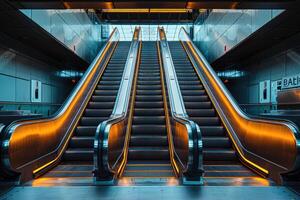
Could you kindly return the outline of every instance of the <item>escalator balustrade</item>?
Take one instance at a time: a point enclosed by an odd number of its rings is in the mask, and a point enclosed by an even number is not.
[[[93,146],[96,129],[101,122],[108,119],[112,112],[120,84],[129,50],[130,46],[130,42],[119,42],[119,43],[106,68],[91,98],[88,103],[86,108],[76,128],[68,146],[68,147],[63,156],[63,162],[45,175],[44,177],[50,177],[71,176],[73,177],[92,176],[93,162]]]
[[[257,175],[242,165],[239,161],[236,153],[230,140],[225,128],[222,123],[210,99],[190,62],[186,53],[180,42],[169,42],[169,45],[179,84],[184,101],[185,107],[188,114],[189,118],[198,124],[201,131],[203,143],[203,154],[205,177],[253,177]]]

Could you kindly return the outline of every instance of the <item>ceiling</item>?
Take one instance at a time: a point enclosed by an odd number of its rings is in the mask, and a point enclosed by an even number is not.
[[[177,8],[200,9],[211,9],[215,8],[232,9],[277,9],[298,8],[294,5],[299,5],[299,0],[245,0],[241,1],[233,0],[188,0],[190,1],[182,0],[150,0],[146,1],[140,0],[107,0],[103,1],[99,0],[6,0],[12,3],[19,8],[28,8],[51,9],[77,9],[79,8],[86,9],[90,8],[97,9],[128,8]]]

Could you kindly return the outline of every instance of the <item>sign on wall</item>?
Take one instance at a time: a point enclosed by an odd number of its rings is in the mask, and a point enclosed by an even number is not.
[[[297,75],[296,75],[285,77],[282,78],[282,89],[287,89],[291,88],[300,87],[300,74],[299,74]]]
[[[266,81],[261,81],[259,85],[259,99],[260,103],[270,103],[270,80],[264,80]]]
[[[31,80],[31,102],[41,102],[41,85],[42,87],[41,81],[35,80]]]
[[[276,81],[272,81],[271,86],[271,103],[277,103],[278,90],[279,91],[280,91],[282,87],[282,80],[278,80]]]

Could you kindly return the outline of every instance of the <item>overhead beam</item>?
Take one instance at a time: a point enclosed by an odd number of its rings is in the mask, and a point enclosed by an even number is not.
[[[9,1],[19,8],[36,9],[101,9],[124,8],[177,8],[200,9],[211,9],[215,8],[224,9],[288,9],[299,8],[299,0],[245,0],[241,1],[233,0],[192,0],[188,1],[180,0],[169,0],[165,1],[161,0],[144,1],[138,0],[113,0],[109,1],[97,0],[7,0]]]

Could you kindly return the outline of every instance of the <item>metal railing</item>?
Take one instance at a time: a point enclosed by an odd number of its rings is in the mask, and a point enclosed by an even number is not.
[[[197,124],[190,120],[186,112],[184,102],[181,93],[175,70],[168,44],[165,33],[163,28],[158,28],[158,30],[160,41],[159,49],[161,62],[163,66],[164,76],[165,81],[169,100],[169,104],[171,116],[170,121],[170,133],[168,133],[170,154],[172,165],[177,169],[177,173],[182,180],[183,184],[201,184],[202,180],[203,167],[202,148],[202,140],[201,136],[200,129]]]
[[[182,28],[179,34],[179,38],[196,72],[222,121],[235,148],[241,161],[246,165],[254,170],[258,173],[264,176],[269,176],[277,182],[282,183],[284,178],[284,174],[292,173],[300,169],[300,161],[299,152],[300,148],[299,131],[296,125],[289,121],[260,119],[248,116],[242,110],[207,61],[190,39],[186,31]]]
[[[113,111],[109,119],[98,125],[94,142],[94,174],[96,183],[106,185],[114,184],[122,170],[125,166],[127,159],[129,140],[130,135],[128,129],[128,124],[130,105],[133,87],[133,82],[139,58],[141,32],[139,28],[136,27],[134,33],[131,45],[129,51],[121,83]]]
[[[23,120],[14,122],[5,129],[2,136],[1,147],[1,164],[7,176],[14,177],[19,180],[22,181],[28,180],[44,172],[59,162],[65,150],[75,128],[86,106],[104,71],[115,49],[120,37],[117,29],[114,29],[109,38],[106,44],[101,50],[71,93],[60,109],[51,117],[32,120]]]

